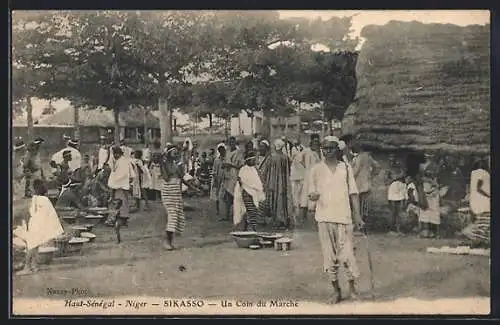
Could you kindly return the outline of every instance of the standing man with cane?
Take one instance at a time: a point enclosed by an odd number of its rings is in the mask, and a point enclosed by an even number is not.
[[[325,160],[318,162],[312,167],[308,189],[309,200],[316,201],[315,219],[318,223],[318,232],[324,260],[324,272],[329,274],[333,289],[333,304],[341,301],[341,292],[338,280],[338,273],[340,266],[345,266],[349,283],[349,298],[353,299],[357,298],[356,281],[359,276],[359,272],[353,249],[353,222],[358,228],[362,229],[364,225],[360,215],[358,191],[352,169],[349,164],[342,161],[342,153],[339,147],[339,139],[333,136],[327,136],[323,142]]]

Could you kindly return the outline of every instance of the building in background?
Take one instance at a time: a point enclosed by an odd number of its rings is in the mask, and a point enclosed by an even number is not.
[[[246,112],[242,111],[238,117],[233,117],[231,120],[230,129],[230,133],[232,136],[247,135],[252,135],[256,133],[262,133],[263,117],[262,112],[255,112],[253,118],[250,118]]]
[[[145,110],[138,108],[131,108],[130,110],[120,113],[120,137],[131,143],[138,143],[143,141],[144,125],[146,124],[148,129],[147,132],[150,140],[160,137],[160,130],[159,119],[149,112],[145,114]],[[113,111],[102,109],[89,109],[81,108],[79,112],[80,137],[82,143],[98,143],[100,135],[114,134],[114,120]],[[67,126],[74,127],[74,107],[70,105],[66,108],[61,110],[53,115],[49,115],[39,120],[39,125],[48,128],[52,126]]]

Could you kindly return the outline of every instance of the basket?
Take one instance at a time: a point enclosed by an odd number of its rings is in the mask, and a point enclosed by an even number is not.
[[[55,255],[55,253],[59,251],[60,250],[56,247],[39,247],[38,251],[39,255],[39,262],[40,264],[44,264],[46,265],[51,263]]]

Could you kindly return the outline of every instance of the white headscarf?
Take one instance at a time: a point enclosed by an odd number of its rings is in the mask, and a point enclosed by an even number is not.
[[[270,147],[270,143],[266,140],[264,140],[266,139],[262,140],[259,142],[264,144],[268,147]]]
[[[344,150],[346,146],[346,143],[342,140],[341,140],[337,142],[338,144],[339,150]]]
[[[339,146],[339,150],[343,142],[343,144],[345,148],[345,144],[344,141],[340,141],[337,137],[333,136],[327,136],[322,140],[325,142],[333,143],[332,142],[338,143],[336,144]]]
[[[284,141],[280,139],[276,139],[274,143],[274,144],[276,151],[281,151],[285,145],[285,142]]]
[[[219,158],[220,158],[220,152],[217,150],[222,147],[222,148],[227,149],[225,144],[222,142],[218,144],[216,148],[217,149],[216,152],[216,157]]]
[[[189,150],[187,151],[192,151],[194,147],[191,139],[189,138],[187,138],[184,142],[183,148]]]

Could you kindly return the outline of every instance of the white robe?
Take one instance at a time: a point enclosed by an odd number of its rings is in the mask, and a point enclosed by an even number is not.
[[[14,231],[15,235],[26,241],[27,249],[32,249],[38,247],[63,234],[64,231],[56,212],[51,202],[47,197],[36,195],[32,197],[30,209],[29,208],[30,218],[27,225],[24,221],[22,226]]]
[[[238,175],[241,181],[241,186],[240,182],[236,182],[233,199],[233,223],[236,225],[241,222],[246,211],[243,201],[242,190],[245,190],[248,194],[252,196],[255,206],[259,207],[259,202],[264,201],[265,195],[262,182],[258,173],[257,169],[253,166],[249,166],[245,165],[239,171]]]

